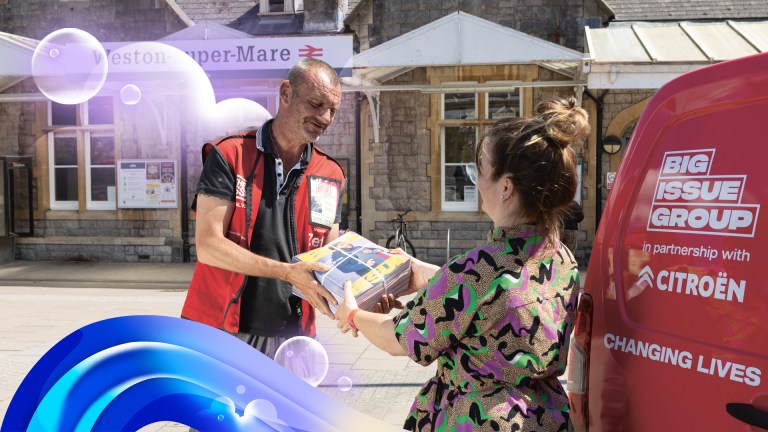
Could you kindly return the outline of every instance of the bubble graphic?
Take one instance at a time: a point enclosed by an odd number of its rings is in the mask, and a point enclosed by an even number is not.
[[[261,105],[253,100],[241,98],[229,98],[219,102],[214,106],[214,110],[206,120],[210,133],[217,136],[223,133],[236,133],[247,129],[260,127],[273,116]]]
[[[305,336],[298,336],[286,340],[278,349],[275,356],[275,361],[309,384],[316,387],[326,376],[328,369],[328,357],[326,352],[322,345],[316,340]],[[291,352],[291,356],[286,355]]]
[[[287,358],[288,357],[292,357],[293,356],[293,352],[292,350],[288,350],[286,353]]]
[[[245,386],[241,385],[238,385],[236,389],[236,392],[239,394],[244,394],[245,392]]]
[[[217,419],[219,420],[217,421],[222,421],[224,420],[224,416],[222,415],[218,415]]]
[[[280,419],[276,408],[270,401],[263,399],[257,399],[250,402],[244,409],[243,417],[246,421],[250,417],[258,418],[263,423],[265,423],[278,431],[291,430],[293,429],[287,428],[287,424]]]
[[[102,88],[107,76],[107,57],[103,47],[96,38],[84,31],[73,28],[65,28],[53,32],[41,40],[34,52],[32,58],[31,67],[34,80],[41,93],[53,101],[63,104],[76,104],[84,102],[98,93]]]
[[[346,376],[343,376],[338,379],[337,383],[338,387],[341,391],[349,391],[352,387],[352,379]]]
[[[257,399],[252,401],[245,407],[244,411],[244,415],[249,415],[257,417],[264,420],[277,420],[278,418],[277,411],[274,405],[270,402],[266,400],[262,399]]]
[[[120,97],[122,102],[127,105],[134,105],[138,103],[141,98],[141,91],[138,86],[133,84],[129,84],[124,86],[120,91]]]
[[[160,42],[136,42],[119,47],[110,53],[110,58],[130,60],[112,64],[110,70],[110,81],[112,88],[120,89],[120,98],[127,106],[133,103],[161,101],[166,110],[182,113],[191,121],[205,124],[216,104],[216,100],[210,80],[200,65],[193,59],[178,48]],[[111,83],[118,80],[125,80],[119,83]]]

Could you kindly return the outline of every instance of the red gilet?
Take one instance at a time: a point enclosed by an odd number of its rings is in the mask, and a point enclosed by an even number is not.
[[[249,250],[252,228],[255,222],[261,197],[264,172],[264,159],[256,144],[256,130],[243,135],[226,137],[214,143],[236,176],[236,196],[234,213],[228,225],[226,238]],[[231,332],[238,332],[242,292],[245,286],[245,275],[205,264],[197,261],[181,316],[190,319]],[[337,162],[323,152],[315,145],[310,161],[300,182],[294,201],[295,231],[299,253],[320,247],[331,230],[324,226],[310,224],[309,177],[313,176],[338,181],[340,200],[345,180],[343,172]],[[304,336],[315,337],[315,310],[306,300],[302,300],[301,325]],[[204,159],[213,149],[212,144],[206,144],[203,149]]]

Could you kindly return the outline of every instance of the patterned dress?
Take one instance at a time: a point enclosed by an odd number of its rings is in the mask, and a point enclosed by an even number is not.
[[[575,319],[575,308],[580,286],[577,264],[571,253],[560,244],[556,249],[548,245],[541,229],[533,225],[520,225],[509,228],[496,228],[488,234],[489,244],[454,258],[441,269],[394,320],[396,336],[410,358],[424,366],[438,360],[437,375],[424,384],[413,405],[403,428],[416,431],[559,431],[568,429],[569,407],[567,396],[558,379],[565,371],[570,335]]]

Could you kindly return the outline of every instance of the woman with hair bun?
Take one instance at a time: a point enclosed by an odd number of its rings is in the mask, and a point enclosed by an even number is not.
[[[409,292],[417,294],[394,319],[387,315],[359,310],[347,283],[344,301],[337,312],[338,326],[344,331],[360,332],[375,345],[393,355],[406,355],[423,366],[438,361],[437,375],[424,384],[403,427],[415,431],[455,430],[478,431],[563,431],[569,429],[569,406],[567,396],[557,377],[564,374],[580,285],[577,264],[571,252],[559,241],[561,213],[573,199],[577,189],[576,156],[571,146],[587,137],[589,126],[587,112],[577,106],[575,98],[549,100],[539,104],[535,117],[503,119],[490,128],[477,148],[478,187],[483,210],[494,223],[486,245],[457,256],[440,268],[413,258]],[[383,297],[380,303],[383,310],[402,305],[391,297]]]

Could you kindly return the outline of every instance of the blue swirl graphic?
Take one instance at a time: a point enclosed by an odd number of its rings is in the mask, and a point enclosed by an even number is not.
[[[202,324],[178,318],[158,316],[126,316],[93,323],[74,332],[59,342],[42,357],[25,378],[12,399],[0,431],[99,431],[136,430],[159,421],[178,422],[202,431],[315,431],[398,430],[377,420],[347,407],[308,384],[262,354],[229,334]]]

